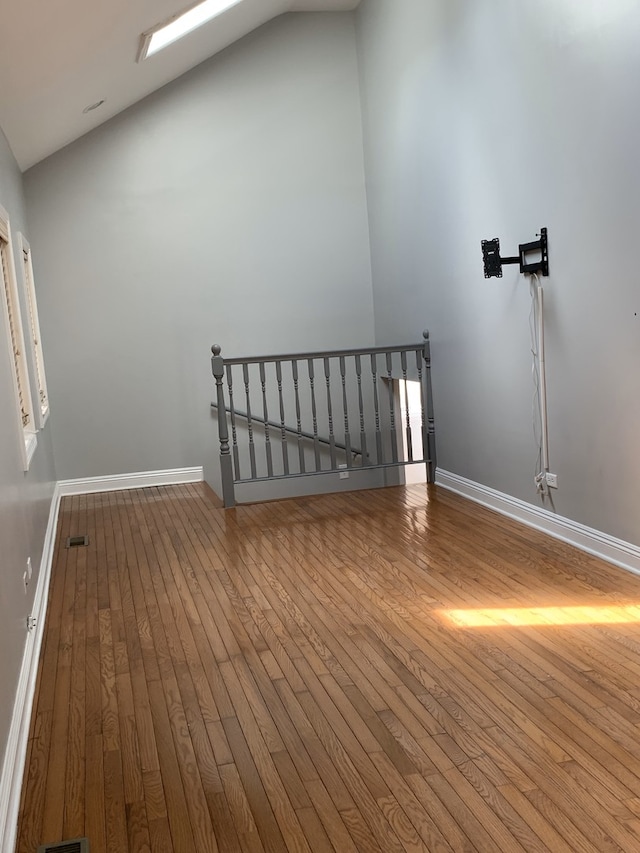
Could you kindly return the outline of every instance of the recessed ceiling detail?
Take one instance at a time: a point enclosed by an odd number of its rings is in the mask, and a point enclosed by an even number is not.
[[[88,3],[84,0],[67,0],[63,3],[44,3],[40,0],[8,0],[3,11],[3,24],[0,30],[0,102],[0,123],[21,169],[25,170],[196,66],[268,21],[286,12],[350,11],[358,5],[359,0],[239,0],[225,12],[153,56],[153,61],[136,62],[140,33],[150,33],[185,9],[188,0],[111,0],[107,3]],[[97,92],[106,100],[99,109],[83,113],[79,105],[95,103]]]

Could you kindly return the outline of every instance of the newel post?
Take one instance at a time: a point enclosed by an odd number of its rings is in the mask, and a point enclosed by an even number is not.
[[[432,391],[430,341],[429,330],[423,331],[423,355],[425,366],[426,399],[427,439],[426,445],[427,457],[427,482],[431,483],[435,482],[436,466],[436,451],[435,428],[433,398]]]
[[[229,508],[235,506],[234,478],[230,448],[223,380],[224,376],[224,360],[221,354],[221,349],[220,345],[213,345],[212,350],[212,373],[216,382],[217,404],[217,413],[220,448],[220,465],[224,507]]]

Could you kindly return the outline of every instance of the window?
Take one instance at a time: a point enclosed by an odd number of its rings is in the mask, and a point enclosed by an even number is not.
[[[167,21],[152,28],[141,36],[141,44],[138,57],[138,62],[142,61],[215,18],[239,3],[241,0],[204,0],[173,16]]]
[[[23,279],[26,295],[26,302],[28,313],[28,333],[35,379],[37,384],[37,404],[36,408],[39,429],[44,427],[49,414],[49,406],[43,355],[32,264],[30,247],[23,234],[19,234],[18,237],[22,252],[23,270]]]
[[[12,374],[14,382],[16,411],[21,437],[21,451],[24,471],[28,470],[37,442],[36,434],[37,429],[34,423],[30,385],[25,353],[25,348],[11,239],[11,234],[8,214],[0,207],[0,263],[2,276],[1,299],[6,322],[7,338],[12,366]]]

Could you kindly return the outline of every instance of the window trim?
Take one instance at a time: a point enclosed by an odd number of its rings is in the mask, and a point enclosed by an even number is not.
[[[28,471],[37,445],[37,429],[34,422],[33,403],[29,373],[25,351],[25,345],[12,239],[9,215],[5,209],[0,206],[0,243],[6,244],[6,276],[0,269],[2,282],[0,289],[0,300],[5,321],[7,349],[10,361],[15,401],[15,414],[20,438],[20,449],[24,472]],[[25,424],[24,417],[29,418]]]
[[[35,409],[37,413],[39,430],[44,427],[49,416],[50,410],[43,351],[41,341],[41,333],[38,312],[30,245],[24,234],[19,232],[17,236],[22,255],[22,278],[28,315],[29,346],[33,371],[36,382],[36,404]]]

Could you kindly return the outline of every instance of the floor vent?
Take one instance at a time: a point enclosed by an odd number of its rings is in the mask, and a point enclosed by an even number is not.
[[[67,537],[65,548],[81,547],[88,546],[89,542],[89,537],[86,535],[80,535],[82,536]],[[84,850],[81,852],[84,853]]]
[[[39,847],[37,853],[89,853],[89,843],[87,838],[61,842],[53,844],[45,845]]]

